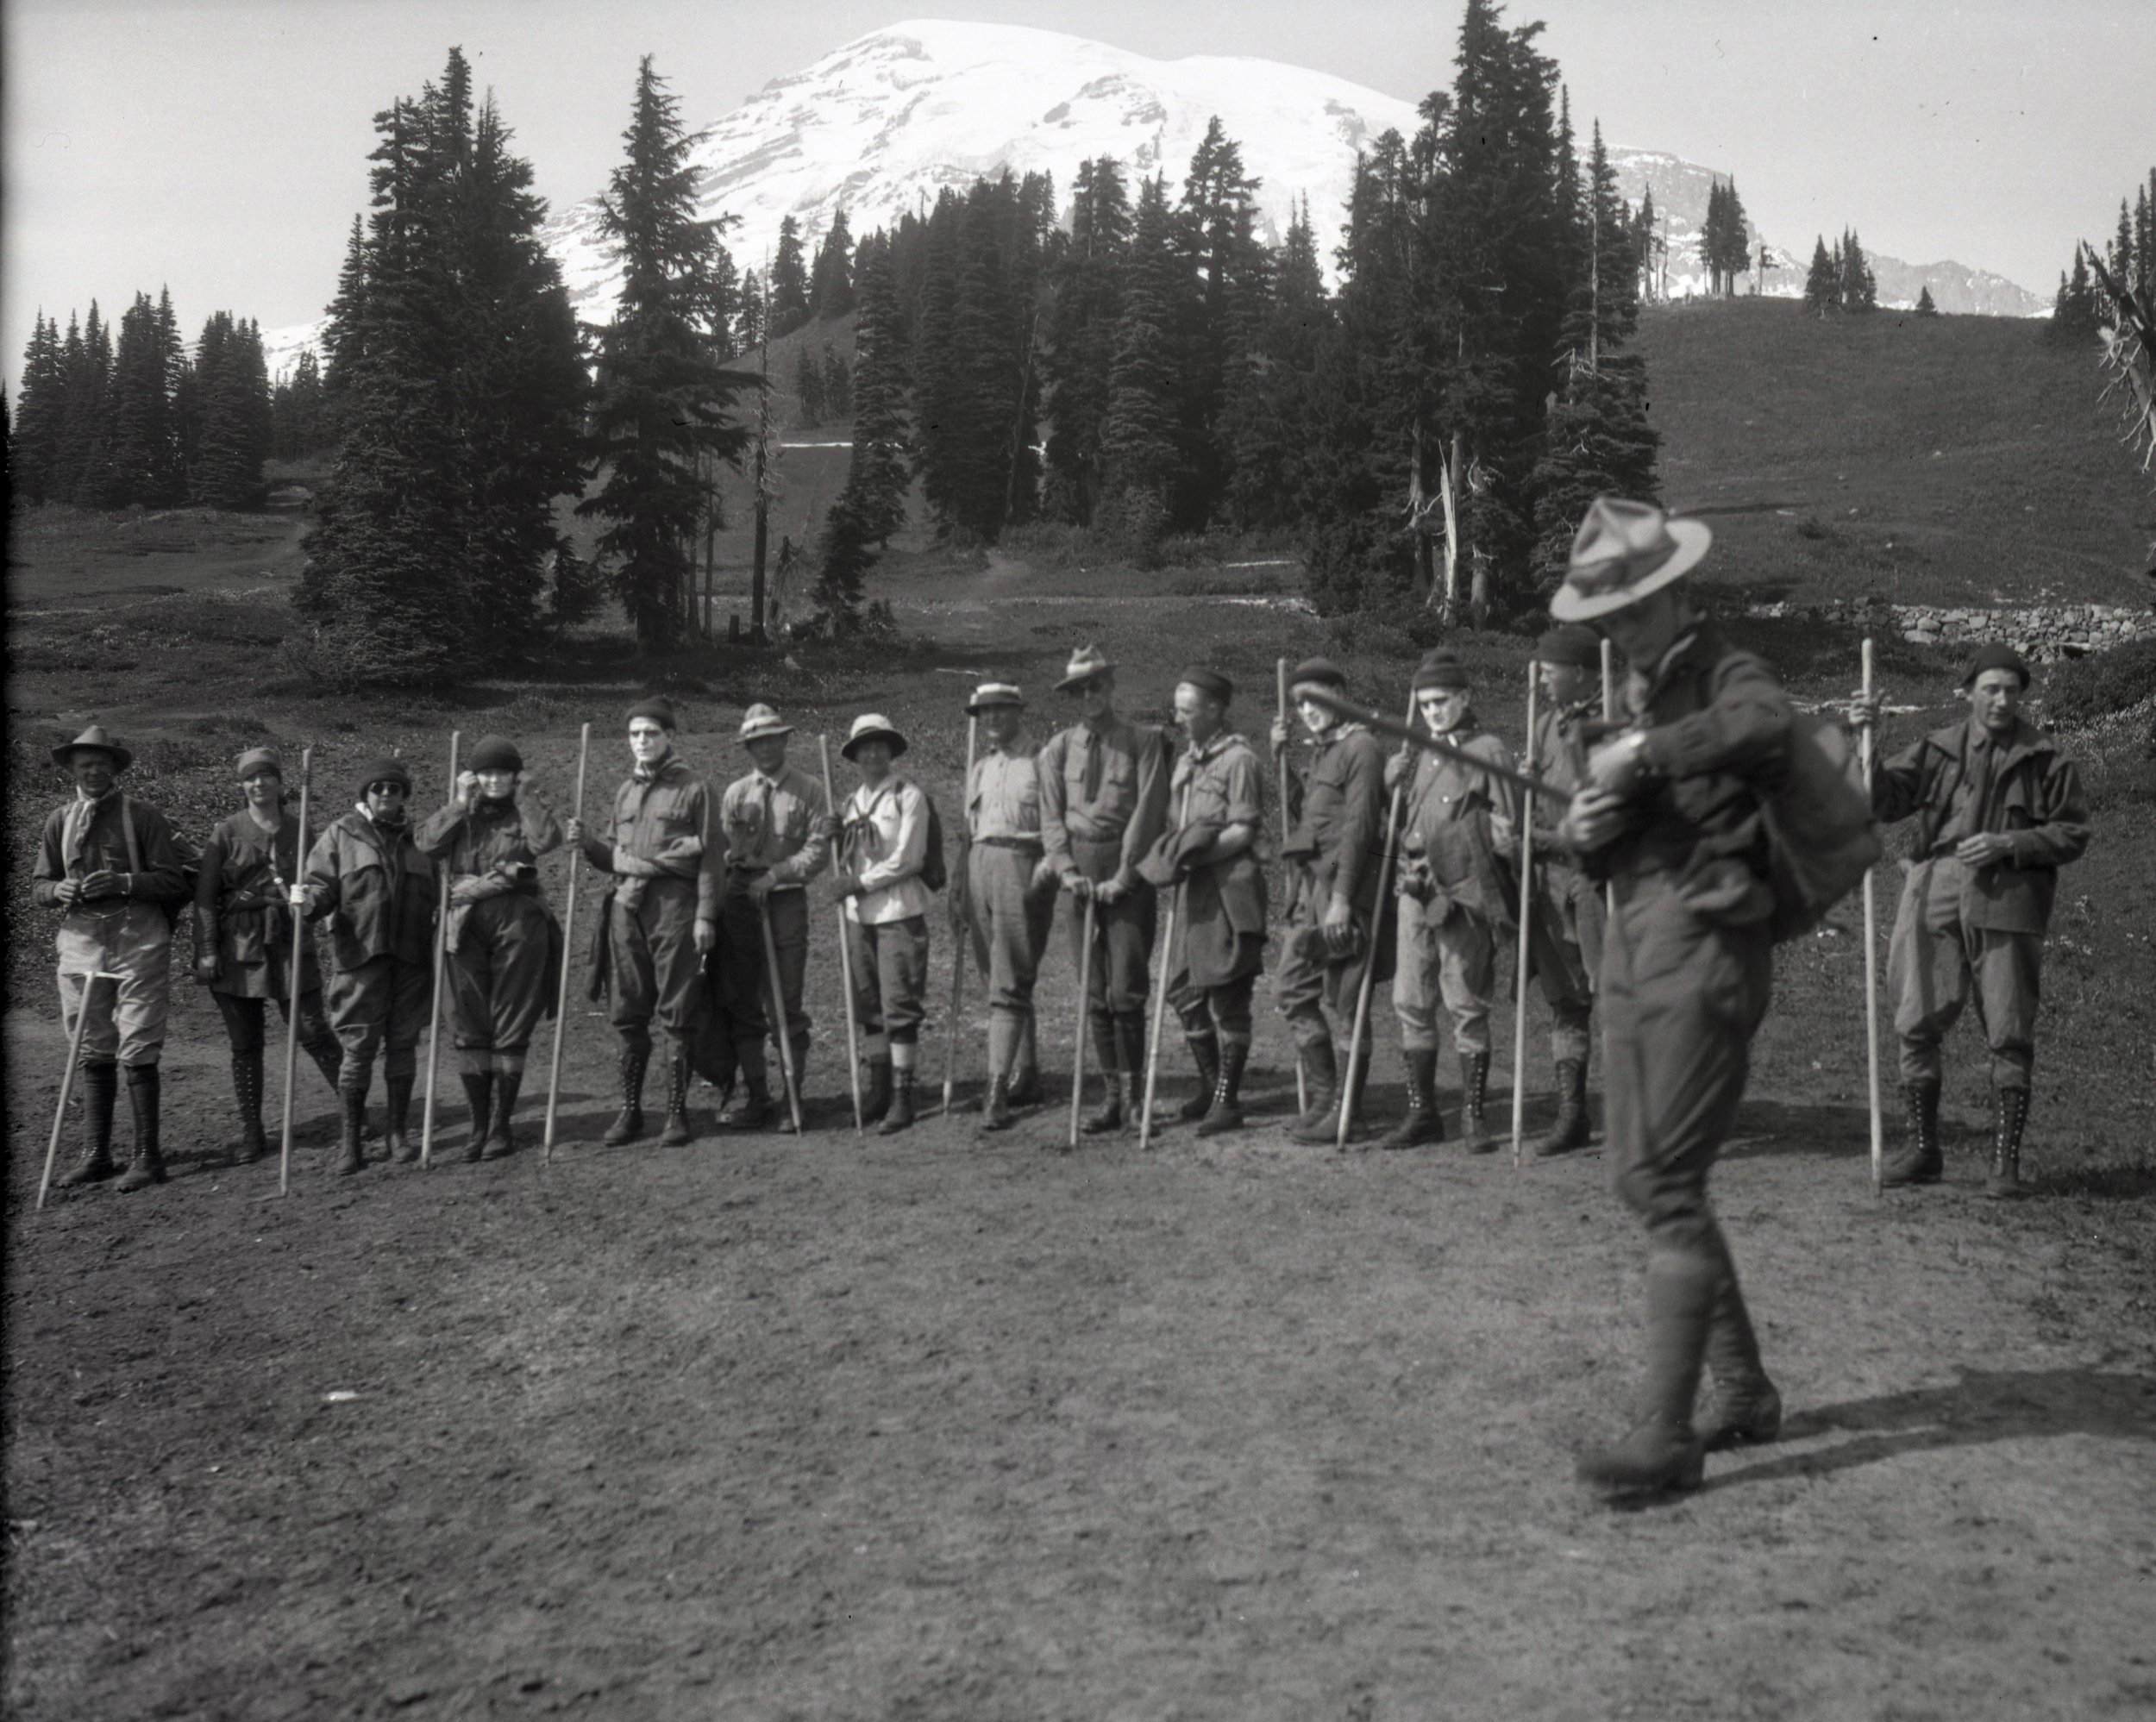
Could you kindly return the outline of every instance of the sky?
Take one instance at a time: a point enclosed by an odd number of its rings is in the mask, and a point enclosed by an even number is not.
[[[332,292],[351,217],[364,206],[372,115],[439,73],[449,45],[461,45],[557,208],[598,192],[617,156],[639,55],[652,53],[693,125],[718,118],[770,80],[799,71],[853,37],[919,16],[971,19],[1067,31],[1148,55],[1244,54],[1314,67],[1411,101],[1450,82],[1458,6],[1401,0],[1000,0],[1000,3],[754,0],[9,0],[5,8],[4,268],[0,270],[0,369],[11,394],[34,312],[124,307],[135,291],[169,286],[185,329],[225,309],[273,329],[314,320]],[[2150,90],[2156,51],[2149,0],[1511,0],[1507,22],[1542,19],[1583,129],[1597,116],[1610,143],[1664,150],[1732,175],[1764,238],[1806,255],[1814,235],[1855,228],[1867,248],[1920,263],[1952,258],[2048,293],[2078,238],[2102,239],[2156,161]]]

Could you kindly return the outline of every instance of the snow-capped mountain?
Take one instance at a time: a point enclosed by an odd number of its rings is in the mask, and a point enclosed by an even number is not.
[[[786,216],[793,216],[809,254],[841,207],[856,236],[931,206],[940,191],[1007,170],[1052,173],[1064,216],[1079,163],[1106,153],[1123,163],[1129,183],[1161,172],[1173,197],[1211,118],[1217,115],[1256,179],[1260,233],[1276,241],[1305,198],[1329,272],[1358,153],[1388,128],[1411,136],[1420,122],[1413,104],[1318,72],[1252,58],[1203,56],[1163,61],[1068,34],[1009,25],[918,20],[868,34],[760,92],[703,132],[694,148],[703,214],[736,218],[725,240],[738,266],[761,272]],[[1612,149],[1621,191],[1635,206],[1649,186],[1667,223],[1669,290],[1674,297],[1707,290],[1696,246],[1714,171],[1655,151]],[[1883,302],[1908,304],[1927,280],[1941,310],[2029,315],[2045,304],[2000,278],[1947,263],[1914,271],[1887,256],[1872,256]],[[581,316],[603,322],[616,286],[616,268],[598,237],[595,198],[560,212],[546,231]],[[1774,251],[1768,293],[1801,295],[1809,241]],[[273,376],[318,340],[319,323],[265,335]]]

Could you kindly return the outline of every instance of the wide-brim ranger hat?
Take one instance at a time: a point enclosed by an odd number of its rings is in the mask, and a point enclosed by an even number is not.
[[[475,773],[484,771],[522,772],[523,762],[519,751],[513,742],[503,736],[491,735],[484,737],[474,747],[467,762],[467,768]]]
[[[1069,661],[1064,676],[1056,685],[1058,692],[1069,691],[1112,672],[1116,667],[1096,645],[1089,643],[1075,650]]]
[[[907,751],[908,743],[904,735],[894,727],[887,717],[877,713],[864,713],[855,720],[841,752],[850,761],[857,758],[857,750],[864,742],[880,739],[888,743],[892,756],[895,758]]]
[[[362,797],[373,784],[387,781],[399,784],[409,793],[413,785],[408,768],[403,761],[394,756],[382,756],[366,762],[355,777],[356,790]]]
[[[130,751],[113,739],[101,724],[92,723],[73,740],[52,748],[51,756],[55,764],[63,767],[72,767],[75,751],[85,748],[100,749],[111,757],[115,772],[125,771],[131,766],[133,756]]]
[[[793,732],[793,726],[785,723],[774,708],[767,704],[756,703],[749,706],[744,713],[738,734],[738,741],[743,744],[767,737],[788,736]]]
[[[1585,622],[1631,604],[1681,578],[1700,561],[1712,543],[1712,530],[1702,522],[1669,516],[1651,504],[1604,495],[1592,503],[1574,539],[1564,582],[1552,597],[1549,613],[1558,622]]]
[[[1019,686],[1012,682],[988,681],[981,684],[976,688],[964,709],[968,716],[978,716],[987,710],[998,707],[1024,707],[1025,703]]]

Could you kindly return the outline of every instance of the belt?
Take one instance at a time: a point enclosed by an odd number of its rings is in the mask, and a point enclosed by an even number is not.
[[[1038,837],[1004,836],[982,836],[974,840],[983,847],[1001,848],[1037,855],[1044,853],[1044,844]]]

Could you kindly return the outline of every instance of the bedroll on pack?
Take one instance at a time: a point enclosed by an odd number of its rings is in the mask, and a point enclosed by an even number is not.
[[[1777,943],[1812,929],[1856,886],[1884,852],[1850,737],[1838,723],[1811,714],[1795,715],[1789,732],[1787,768],[1781,787],[1763,800],[1762,810],[1769,840],[1775,906],[1771,925]]]

